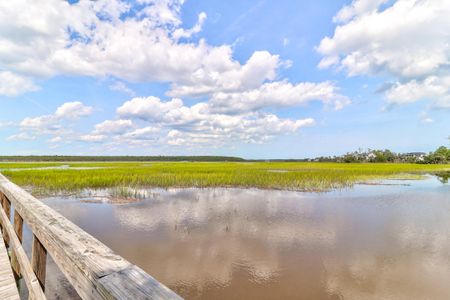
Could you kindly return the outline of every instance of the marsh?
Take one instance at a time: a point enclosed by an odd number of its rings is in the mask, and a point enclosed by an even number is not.
[[[450,297],[450,288],[448,284],[450,259],[450,186],[430,175],[423,180],[387,180],[372,184],[359,184],[347,189],[321,193],[237,188],[190,188],[148,189],[144,198],[134,202],[117,204],[107,201],[100,201],[106,192],[88,196],[46,197],[41,200],[126,258],[187,299],[446,299]],[[52,274],[48,281],[47,293],[62,299],[71,294],[69,285],[61,284],[62,275],[48,271]]]

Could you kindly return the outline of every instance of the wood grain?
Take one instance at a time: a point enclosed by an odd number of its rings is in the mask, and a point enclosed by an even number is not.
[[[22,243],[23,235],[23,219],[15,209],[14,216],[14,228],[16,235],[21,243]],[[13,251],[11,258],[11,264],[16,280],[19,280],[21,276],[20,271],[20,265],[17,260],[15,253]]]
[[[32,260],[31,262],[32,268],[40,284],[43,291],[45,291],[46,266],[47,256],[47,251],[36,236],[33,236],[32,255]]]
[[[4,242],[2,238],[0,238],[0,299],[5,300],[20,300],[19,294],[17,288],[11,268],[9,264],[10,264],[6,248]]]
[[[46,299],[46,298],[32,269],[27,256],[19,240],[15,234],[14,229],[3,209],[0,209],[0,218],[2,222],[3,228],[8,234],[10,238],[11,247],[16,256],[21,268],[25,283],[29,291],[30,299],[41,300]]]
[[[3,193],[1,196],[2,201],[2,206],[5,212],[5,213],[8,217],[8,220],[10,216],[11,204],[7,198]],[[7,232],[5,230],[3,233],[3,237],[5,245],[8,249],[9,245],[9,237]]]

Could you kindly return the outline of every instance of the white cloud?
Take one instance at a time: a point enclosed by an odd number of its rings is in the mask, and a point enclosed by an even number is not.
[[[450,107],[450,76],[446,77],[430,76],[421,81],[420,81],[414,79],[403,84],[399,83],[394,84],[391,88],[387,90],[386,95],[389,102],[396,103],[408,103],[415,102],[422,99],[440,99],[444,101],[435,101],[435,106],[440,107],[446,104]]]
[[[123,118],[143,120],[154,125],[150,133],[167,132],[167,144],[172,145],[184,145],[197,146],[230,144],[236,142],[259,143],[267,141],[275,136],[292,133],[303,127],[314,125],[314,120],[310,118],[299,120],[281,119],[275,115],[261,112],[242,112],[233,115],[213,112],[207,103],[198,103],[189,107],[184,105],[183,101],[177,98],[164,102],[156,97],[136,98],[129,100],[117,109],[119,117]],[[125,135],[129,138],[132,133]]]
[[[343,23],[336,27],[334,35],[323,39],[317,49],[324,57],[318,66],[324,68],[335,66],[340,70],[345,70],[350,76],[359,75],[389,75],[395,77],[396,85],[387,94],[390,103],[404,103],[416,101],[422,99],[431,99],[439,106],[443,107],[450,106],[448,92],[450,86],[446,80],[439,88],[435,83],[437,77],[449,77],[450,51],[450,6],[448,0],[398,0],[380,10],[381,4],[387,4],[388,1],[378,0],[371,1],[365,0],[354,0],[351,4],[345,7],[336,15],[335,20]],[[405,91],[410,87],[414,88],[413,92]],[[440,89],[448,90],[443,95]]]
[[[93,110],[92,107],[86,106],[82,103],[78,101],[74,102],[67,102],[63,104],[57,108],[54,114],[35,117],[28,117],[24,119],[20,122],[20,127],[25,130],[26,129],[32,130],[42,134],[46,134],[61,129],[62,127],[60,123],[61,120],[76,120],[80,118],[91,114]]]
[[[133,124],[131,120],[107,120],[101,123],[100,123],[95,126],[95,134],[99,135],[114,134],[121,134],[127,131],[132,128],[133,128]]]
[[[344,6],[336,15],[333,19],[334,22],[347,22],[357,16],[367,15],[373,13],[377,12],[379,6],[389,1],[390,0],[358,0],[354,1],[349,5]]]
[[[16,124],[14,122],[10,121],[0,121],[0,128],[9,127],[14,127]]]
[[[158,25],[178,26],[181,24],[180,17],[180,13],[184,0],[137,0],[137,2],[141,4],[146,4],[150,6],[145,7],[141,13],[141,15],[145,15],[149,17],[149,18]]]
[[[13,139],[30,139],[27,137],[34,137],[41,135],[55,135],[56,137],[69,136],[73,134],[70,129],[65,126],[67,122],[72,122],[91,114],[93,110],[92,107],[86,106],[77,100],[76,102],[66,102],[57,108],[54,114],[44,115],[36,117],[29,117],[25,118],[18,124],[21,131],[19,134],[15,135]],[[56,142],[56,140],[51,139],[50,142]]]
[[[433,119],[429,116],[428,112],[425,111],[420,114],[420,123],[425,124],[429,124],[434,123],[434,119]]]
[[[58,119],[53,115],[43,115],[45,116],[33,117],[28,117],[24,119],[20,122],[20,127],[24,130],[29,130],[34,131],[41,134],[45,134],[50,133],[50,132],[59,130],[61,127],[61,125],[57,123]]]
[[[234,92],[257,88],[267,80],[272,80],[276,78],[277,70],[281,63],[278,55],[273,55],[266,51],[258,51],[252,54],[252,55],[243,66],[231,58],[232,52],[230,47],[226,46],[222,46],[211,51],[210,55],[203,58],[203,67],[195,70],[186,77],[171,85],[171,89],[167,94],[173,97],[196,96],[206,95],[217,92]]]
[[[113,84],[109,85],[109,89],[113,91],[117,91],[120,92],[133,96],[135,95],[135,92],[129,88],[126,84],[120,81],[115,81]]]
[[[22,141],[26,140],[28,141],[35,140],[36,138],[35,136],[29,135],[29,134],[25,132],[20,132],[22,133],[15,134],[10,136],[6,138],[6,141]]]
[[[34,91],[38,89],[38,88],[30,79],[25,77],[19,76],[8,71],[0,71],[0,95],[11,96],[16,96],[22,93],[29,91]]]
[[[42,1],[18,0],[13,3],[0,2],[0,45],[0,62],[3,67],[15,73],[36,77],[46,77],[62,74],[70,74],[96,76],[115,75],[120,78],[147,80],[154,71],[155,77],[159,79],[172,76],[176,68],[175,62],[169,63],[166,68],[164,64],[170,60],[157,60],[181,55],[180,51],[195,51],[196,45],[177,46],[170,37],[171,27],[180,25],[178,11],[182,1],[147,1],[139,16],[120,18],[124,13],[129,12],[130,6],[124,2],[116,0],[80,1],[71,5],[67,1],[51,0]],[[166,77],[161,73],[170,73]]]
[[[210,146],[217,147],[231,144],[237,142],[253,143],[258,144],[266,142],[276,136],[287,134],[291,134],[303,127],[312,126],[316,123],[311,118],[299,120],[281,119],[272,114],[264,114],[262,115],[250,115],[232,116],[220,115],[214,116],[215,120],[210,120],[206,119],[200,122],[188,130],[179,130],[175,129],[170,131],[167,136],[169,145],[199,147]]]
[[[392,6],[380,12],[375,12],[356,16],[347,23],[337,27],[333,37],[327,37],[323,39],[318,47],[318,51],[327,57],[340,57],[337,63],[351,75],[378,73],[386,71],[397,76],[407,77],[426,76],[434,73],[441,68],[445,68],[448,63],[450,46],[448,43],[450,22],[448,17],[450,10],[447,0],[420,1],[408,0],[397,0]]]
[[[133,131],[127,133],[123,135],[124,140],[125,139],[136,140],[145,140],[154,139],[155,137],[161,130],[160,128],[149,126],[146,127],[137,129]]]
[[[58,143],[64,140],[63,139],[63,138],[59,136],[56,136],[50,139],[49,140],[50,143]]]
[[[339,94],[336,87],[331,82],[315,83],[303,83],[295,84],[285,81],[264,84],[257,89],[236,93],[217,93],[212,96],[211,105],[213,111],[232,112],[248,112],[262,109],[268,107],[284,107],[300,105],[316,100],[321,101],[327,105],[333,106],[336,109],[340,109],[344,106],[350,103],[350,99]]]
[[[172,33],[172,37],[177,40],[180,38],[189,38],[193,35],[200,32],[207,17],[206,13],[203,12],[199,14],[197,23],[192,28],[187,30],[182,28],[177,29]]]
[[[86,142],[102,142],[106,140],[107,138],[107,136],[106,135],[92,134],[86,134],[88,135],[84,135],[80,136],[79,140]]]
[[[4,2],[0,2],[0,27],[2,30],[0,34],[0,62],[3,68],[10,70],[16,73],[32,76],[48,76],[57,73],[57,61],[58,52],[68,46],[68,39],[69,33],[66,28],[73,28],[70,30],[78,30],[85,32],[84,27],[92,17],[93,13],[86,12],[86,2],[82,1],[77,5],[71,5],[65,1],[52,0],[44,1],[34,1],[18,0],[13,3]]]
[[[142,97],[134,98],[126,102],[116,110],[120,117],[125,118],[129,117],[133,118],[137,118],[145,120],[152,120],[157,121],[162,118],[166,116],[172,112],[183,107],[183,103],[181,99],[175,98],[167,102],[163,102],[157,97],[149,96],[151,97]]]
[[[75,120],[85,116],[91,115],[93,111],[93,107],[85,106],[82,102],[76,101],[74,102],[67,102],[62,105],[58,107],[54,115],[55,117],[60,119],[62,118],[71,119]]]
[[[119,119],[117,120],[106,120],[96,125],[94,130],[91,133],[79,136],[77,140],[88,142],[104,143],[110,146],[118,146],[122,145],[131,146],[142,146],[149,141],[154,141],[160,138],[160,128],[153,126],[147,126],[139,129],[130,119]]]

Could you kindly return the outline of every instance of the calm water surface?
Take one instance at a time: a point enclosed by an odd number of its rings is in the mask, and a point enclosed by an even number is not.
[[[357,185],[353,189],[323,193],[311,193],[250,189],[152,189],[145,200],[126,204],[116,204],[92,202],[93,198],[59,197],[41,199],[46,203],[120,254],[187,299],[450,299],[450,186],[430,177],[421,181],[387,181],[390,185]],[[70,291],[68,284],[55,290],[60,275],[50,275],[48,291],[51,297],[65,299]]]

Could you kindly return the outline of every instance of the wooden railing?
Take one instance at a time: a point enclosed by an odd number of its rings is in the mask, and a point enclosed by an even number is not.
[[[46,260],[48,253],[82,299],[182,299],[179,296],[138,267],[117,255],[110,249],[99,241],[10,181],[0,174],[0,197],[1,205],[0,224],[3,234],[3,238],[11,253],[11,265],[16,279],[23,277],[31,299],[46,299],[44,294],[45,286]],[[24,221],[33,233],[32,259],[30,263],[22,246],[22,232]],[[10,221],[11,207],[14,208],[14,225]]]

